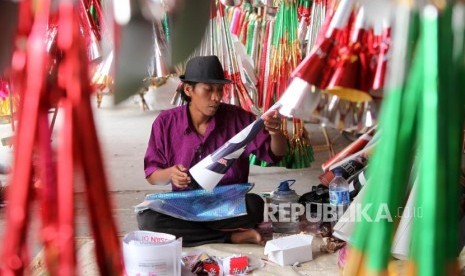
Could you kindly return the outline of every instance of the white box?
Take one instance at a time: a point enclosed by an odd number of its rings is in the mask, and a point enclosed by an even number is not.
[[[309,235],[302,234],[298,234],[268,241],[265,246],[264,250],[264,254],[267,255],[269,260],[283,266],[287,265],[291,265],[297,262],[304,262],[309,261],[313,259],[312,250],[312,246],[313,236]]]

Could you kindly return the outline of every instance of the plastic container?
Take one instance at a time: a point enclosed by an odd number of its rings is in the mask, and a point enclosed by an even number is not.
[[[329,199],[331,207],[333,214],[333,222],[335,223],[342,215],[348,207],[350,203],[349,185],[347,181],[342,177],[343,171],[338,169],[334,171],[335,176],[333,180],[329,183]]]
[[[285,233],[292,234],[300,232],[300,222],[296,208],[292,208],[294,204],[298,204],[299,195],[295,191],[289,188],[295,183],[295,180],[285,180],[280,183],[278,188],[272,192],[270,199],[272,210],[277,210],[273,214],[275,219],[272,220],[272,224],[273,232],[278,233]]]

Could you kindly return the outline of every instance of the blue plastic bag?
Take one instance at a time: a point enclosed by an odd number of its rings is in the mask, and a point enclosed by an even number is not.
[[[144,207],[137,209],[140,211],[148,208],[167,215],[178,218],[191,221],[211,221],[246,215],[247,213],[245,201],[245,195],[253,188],[253,184],[249,183],[235,184],[217,186],[211,192],[201,189],[153,194],[146,195]]]

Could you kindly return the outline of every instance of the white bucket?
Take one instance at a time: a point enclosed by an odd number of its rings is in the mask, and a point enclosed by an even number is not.
[[[178,239],[174,236],[169,234],[147,231],[133,231],[124,236],[123,241],[123,252],[126,275],[131,276],[151,276],[149,275],[166,276],[181,275],[181,268],[182,238]]]

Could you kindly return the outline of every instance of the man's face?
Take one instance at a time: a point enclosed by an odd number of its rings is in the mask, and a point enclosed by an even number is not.
[[[186,95],[191,98],[190,104],[191,108],[193,108],[199,111],[206,116],[213,116],[216,112],[219,106],[223,96],[224,84],[197,83],[194,87],[186,84],[185,91]]]

